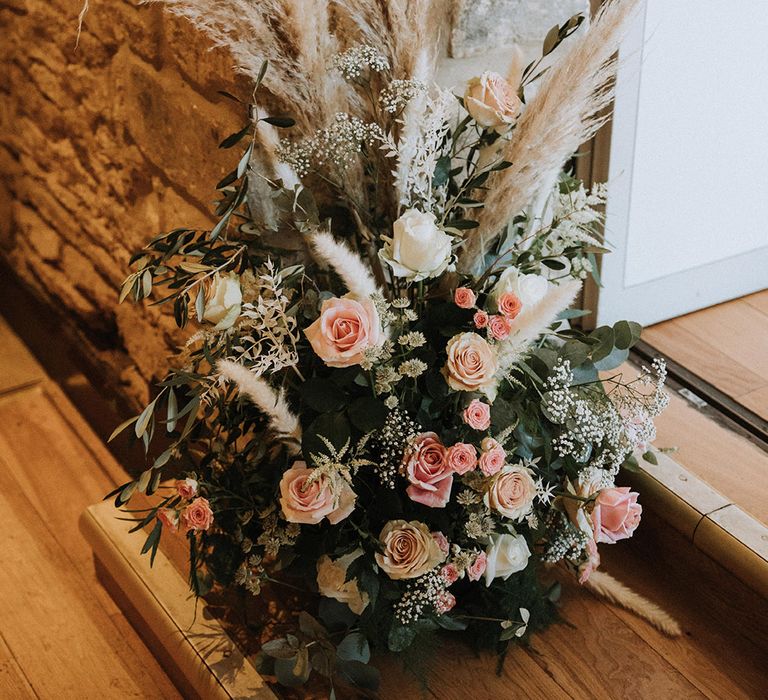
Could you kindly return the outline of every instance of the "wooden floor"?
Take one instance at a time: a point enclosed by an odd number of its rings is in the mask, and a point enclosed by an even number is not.
[[[180,697],[161,669],[96,580],[90,551],[78,531],[77,520],[82,510],[123,478],[120,468],[60,391],[0,319],[0,520],[2,524],[0,594],[0,698],[147,698]],[[442,647],[427,672],[427,691],[401,670],[401,661],[384,658],[382,698],[573,698],[767,698],[768,605],[649,514],[634,541],[605,548],[605,569],[667,608],[681,622],[686,634],[675,640],[665,638],[642,621],[597,599],[571,583],[563,587],[563,622],[534,638],[530,649],[512,652],[501,676],[493,675],[493,659],[474,656],[466,647],[450,643]]]
[[[646,328],[642,338],[669,357],[768,421],[768,289],[760,292],[689,314]]]
[[[99,500],[124,475],[63,395],[0,318],[0,540],[0,699],[18,698],[176,698],[180,696],[110,597],[96,581],[91,552],[78,530],[78,517],[86,506]]]

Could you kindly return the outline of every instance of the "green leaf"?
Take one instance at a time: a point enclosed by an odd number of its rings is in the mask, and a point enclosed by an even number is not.
[[[176,428],[176,420],[178,412],[178,408],[176,394],[172,386],[169,390],[169,394],[167,402],[167,412],[166,429],[169,434]]]
[[[542,52],[543,56],[546,56],[554,50],[559,42],[559,37],[560,29],[558,25],[554,25],[548,32],[544,40]]]
[[[141,438],[147,429],[153,414],[154,409],[158,396],[151,403],[146,406],[137,419],[134,431],[137,438]]]
[[[639,341],[643,327],[638,323],[622,320],[614,324],[613,328],[615,339],[615,346],[620,349],[628,349],[632,347]]]
[[[134,416],[121,423],[112,433],[106,442],[110,442],[125,429],[132,424],[137,420],[139,416]]]
[[[240,178],[244,175],[247,170],[254,147],[254,143],[251,142],[241,158],[238,164],[237,169],[237,177]]]
[[[295,125],[296,121],[292,118],[285,116],[273,116],[264,118],[260,120],[278,128],[289,128]]]
[[[240,142],[245,135],[250,131],[251,125],[249,124],[239,131],[228,136],[217,146],[221,149],[225,149],[230,148]]]
[[[348,415],[352,424],[364,433],[379,429],[383,426],[389,412],[383,402],[379,399],[372,397],[362,397],[352,402],[348,410]]]
[[[607,371],[615,369],[628,360],[629,354],[629,350],[625,349],[614,348],[606,357],[594,362],[594,367],[599,371]]]
[[[463,621],[447,615],[441,615],[435,618],[437,623],[441,628],[452,631],[461,631],[467,629],[467,623]]]
[[[155,526],[148,537],[141,551],[141,554],[145,554],[151,550],[150,559],[150,566],[153,565],[159,544],[162,527],[162,523],[160,520],[156,520]]]
[[[339,390],[339,387],[335,383],[328,379],[322,378],[309,378],[300,388],[301,395],[305,404],[310,408],[318,412],[323,413],[339,410],[343,408],[346,403],[347,398],[345,393]]]
[[[297,649],[284,638],[270,640],[261,646],[261,651],[272,658],[291,659],[295,657],[297,653]]]
[[[658,460],[654,452],[649,450],[642,454],[643,460],[653,465],[658,465]]]
[[[337,648],[337,657],[343,660],[351,660],[358,661],[362,663],[368,663],[371,655],[368,639],[362,633],[356,631],[349,634],[340,642]]]
[[[388,637],[388,647],[390,651],[397,652],[403,651],[411,645],[417,634],[416,628],[412,625],[402,625],[395,622],[390,630]]]
[[[300,631],[308,637],[313,640],[323,639],[327,638],[327,632],[323,625],[311,615],[305,611],[301,611],[298,617]]]
[[[608,356],[614,350],[614,333],[612,328],[608,326],[602,326],[591,332],[590,337],[596,339],[599,343],[591,350],[591,357],[593,361],[598,361]]]

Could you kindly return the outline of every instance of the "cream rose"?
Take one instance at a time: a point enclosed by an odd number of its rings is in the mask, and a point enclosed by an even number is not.
[[[494,578],[501,578],[505,580],[514,573],[521,571],[526,568],[531,553],[525,538],[521,535],[511,535],[506,533],[491,535],[491,542],[486,550],[486,559],[485,578],[486,586],[489,587]]]
[[[467,332],[451,337],[446,347],[448,357],[443,372],[449,386],[456,391],[478,391],[483,392],[491,399],[495,398],[496,381],[495,376],[498,368],[496,355],[494,350],[484,338],[474,332]]]
[[[465,108],[481,127],[497,129],[508,126],[514,122],[520,113],[521,109],[521,102],[514,88],[500,74],[493,72],[485,72],[479,77],[472,78],[468,83],[464,98]]]
[[[546,278],[540,275],[532,274],[524,274],[514,267],[508,267],[501,274],[490,295],[492,301],[497,305],[504,294],[511,293],[517,297],[524,310],[536,305],[543,299],[549,289],[550,284]]]
[[[351,563],[363,554],[363,550],[358,548],[352,552],[334,560],[327,555],[323,555],[317,562],[317,583],[320,594],[328,598],[332,598],[348,605],[354,614],[361,615],[369,602],[368,594],[359,590],[356,580],[345,581],[347,570]]]
[[[350,296],[339,298],[332,298],[323,302],[319,318],[305,330],[305,334],[315,352],[329,367],[345,367],[360,363],[363,359],[365,350],[381,343],[383,334],[379,316],[371,299],[358,300]]]
[[[492,480],[484,497],[484,501],[487,506],[505,517],[518,522],[531,512],[534,497],[536,493],[536,486],[529,469],[524,467],[507,465],[501,469]]]
[[[208,284],[205,291],[203,320],[215,324],[215,329],[222,330],[232,327],[241,312],[242,294],[239,278],[235,273],[230,273],[224,276],[216,274]]]
[[[307,468],[305,462],[299,461],[284,473],[280,483],[280,504],[285,518],[290,522],[305,524],[318,524],[325,516],[331,524],[336,524],[348,516],[354,508],[356,495],[346,481],[340,478],[336,484],[332,484],[329,478],[324,475],[310,482],[309,477],[314,473],[313,469]]]
[[[424,213],[411,208],[393,223],[393,238],[384,237],[385,245],[379,252],[380,258],[391,267],[394,275],[414,282],[438,276],[448,268],[452,254],[452,238],[438,227],[435,216],[430,213]]]
[[[377,553],[375,557],[378,565],[393,580],[416,578],[426,573],[444,561],[445,555],[440,549],[435,539],[425,524],[415,521],[394,520],[388,522],[381,531],[379,538],[383,546],[383,552]]]

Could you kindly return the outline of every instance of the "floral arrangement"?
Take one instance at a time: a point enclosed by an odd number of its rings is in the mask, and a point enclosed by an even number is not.
[[[500,652],[554,620],[557,587],[543,584],[542,567],[560,562],[583,583],[600,579],[598,546],[631,537],[641,518],[638,494],[614,483],[620,468],[633,466],[654,437],[653,418],[666,406],[664,366],[658,361],[632,378],[620,369],[642,328],[626,320],[586,333],[568,324],[586,313],[572,308],[588,275],[597,279],[605,186],[589,189],[562,169],[576,149],[603,123],[615,69],[614,52],[634,2],[608,2],[586,33],[579,15],[546,35],[542,58],[524,68],[516,57],[505,76],[489,71],[470,81],[461,97],[433,83],[436,38],[415,36],[412,27],[428,27],[436,7],[424,2],[309,2],[298,18],[290,2],[250,3],[165,2],[228,47],[255,85],[244,128],[221,142],[222,149],[246,145],[236,167],[219,182],[218,222],[210,231],[179,228],[157,236],[135,255],[120,297],[170,305],[187,338],[147,408],[124,424],[153,456],[146,471],[111,494],[122,507],[138,492],[155,497],[134,528],[151,527],[144,550],[154,557],[162,533],[183,533],[190,545],[190,587],[199,596],[218,584],[261,596],[269,587],[292,586],[306,591],[297,623],[262,646],[267,670],[286,686],[300,685],[315,673],[364,688],[375,688],[378,673],[368,664],[371,650],[405,651],[440,629],[457,631]],[[163,486],[163,473],[172,466],[183,473],[173,487]],[[276,116],[266,106],[281,105],[291,116]],[[162,452],[152,447],[165,432]]]

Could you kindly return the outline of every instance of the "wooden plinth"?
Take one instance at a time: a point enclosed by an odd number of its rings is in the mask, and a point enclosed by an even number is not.
[[[116,512],[111,501],[89,507],[81,518],[80,525],[82,532],[94,550],[100,578],[185,697],[215,700],[246,698],[257,700],[277,700],[274,695],[248,659],[244,657],[217,620],[205,615],[205,603],[192,597],[187,583],[163,552],[159,550],[151,569],[148,557],[139,554],[144,538],[143,532],[128,534],[126,523],[116,518]]]

